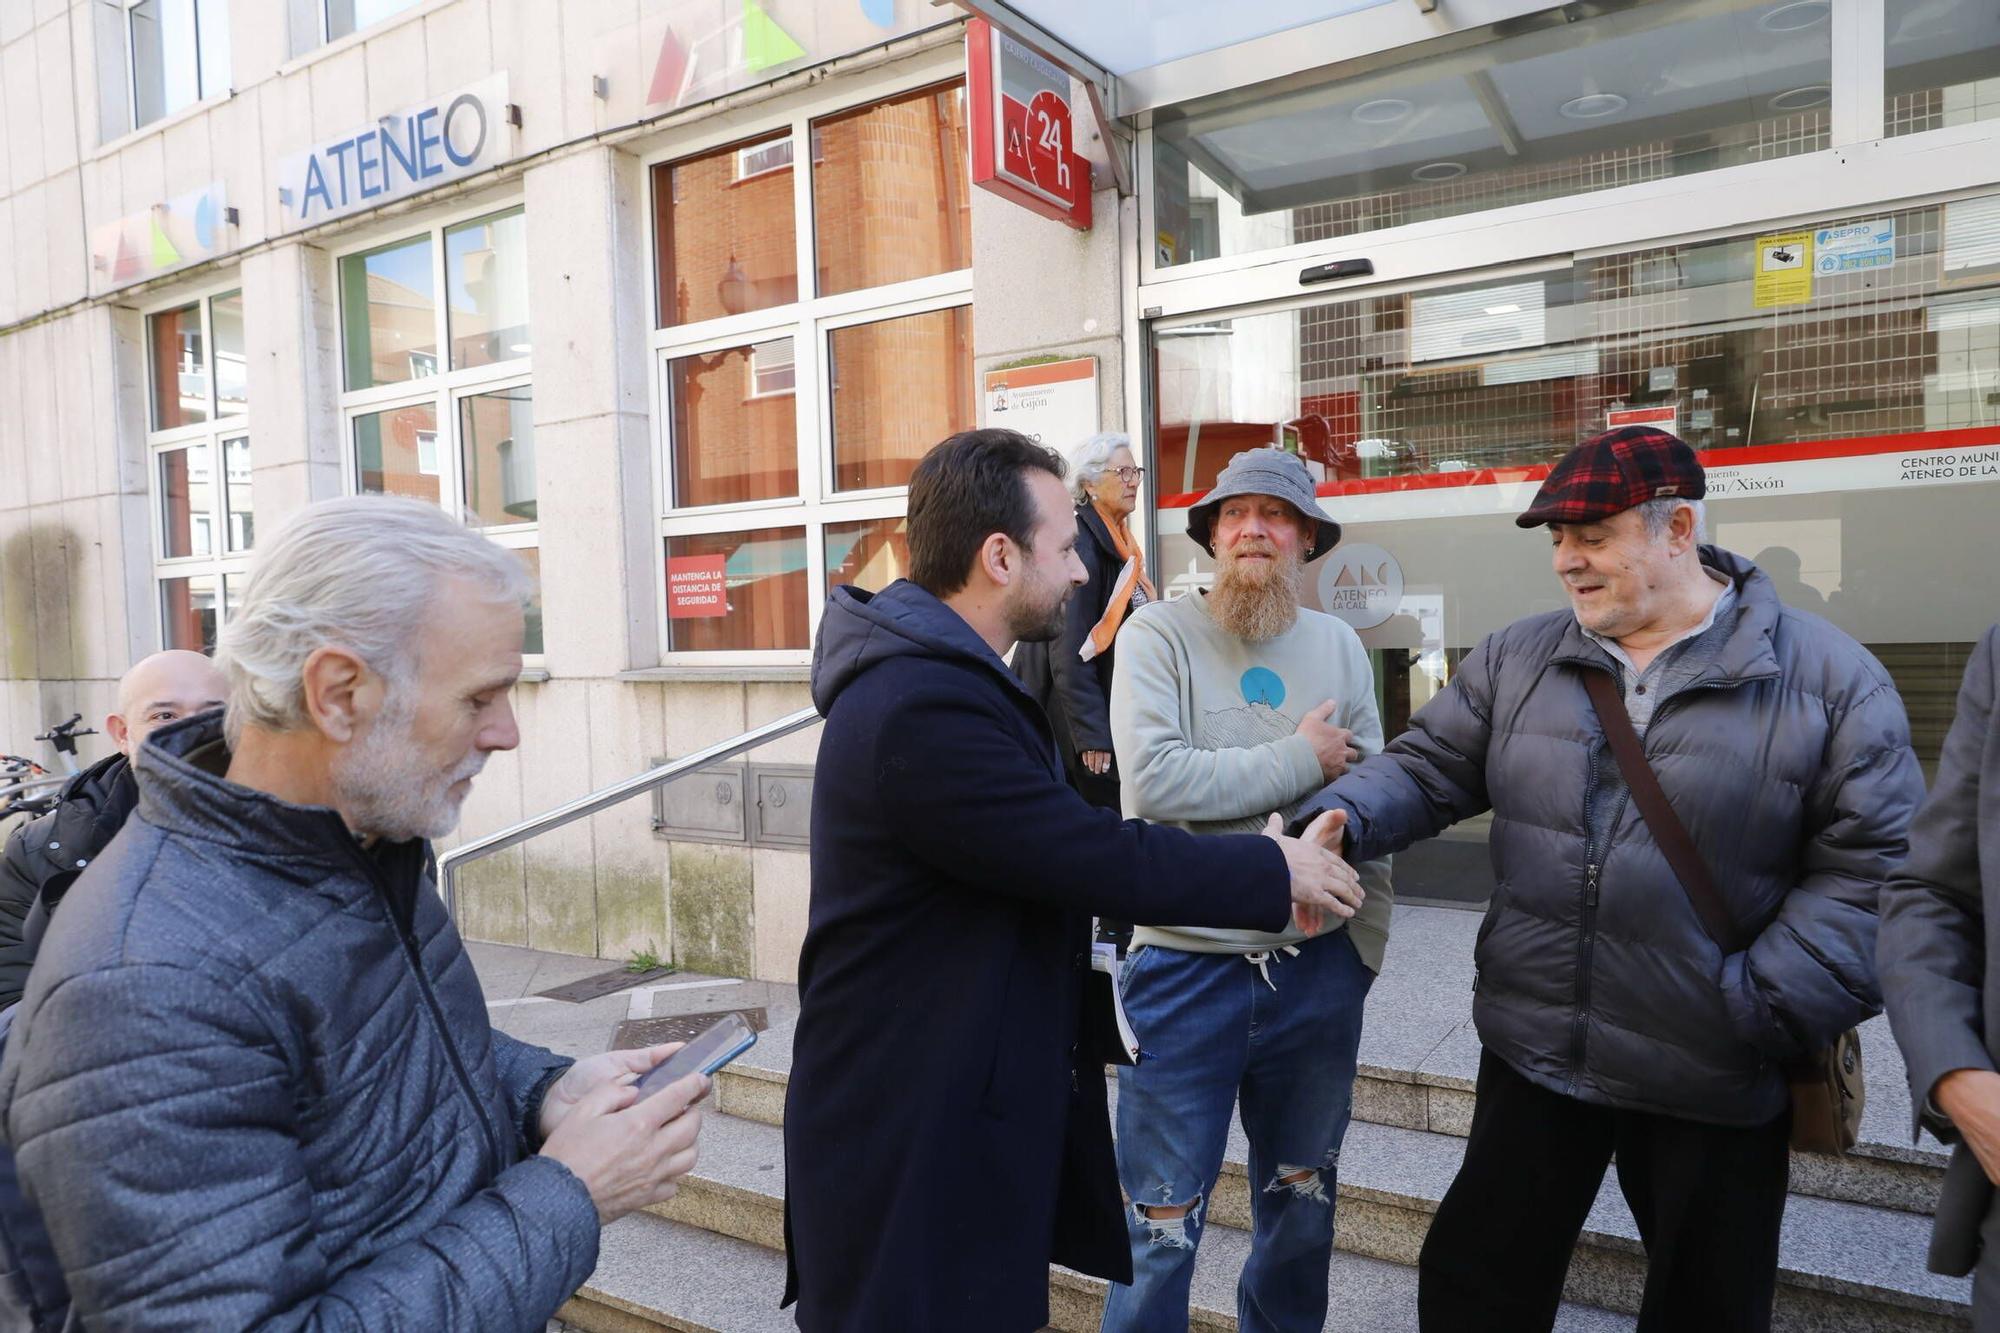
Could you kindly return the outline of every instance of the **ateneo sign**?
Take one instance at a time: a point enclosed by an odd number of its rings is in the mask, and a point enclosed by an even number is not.
[[[1091,167],[1074,149],[1069,74],[1031,48],[977,17],[969,22],[967,39],[968,99],[972,117],[972,182],[1035,211],[1087,231],[1091,225]]]
[[[506,76],[502,72],[471,87],[386,116],[376,122],[287,157],[279,165],[279,201],[286,231],[310,226],[366,208],[370,208],[479,172],[510,157],[512,144],[506,117]]]

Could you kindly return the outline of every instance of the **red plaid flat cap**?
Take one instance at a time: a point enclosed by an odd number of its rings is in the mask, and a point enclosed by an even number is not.
[[[1629,426],[1599,434],[1578,445],[1554,465],[1529,509],[1516,517],[1517,526],[1528,528],[1550,523],[1597,523],[1650,500],[1671,497],[1692,500],[1705,496],[1705,473],[1693,449],[1677,437],[1649,427]]]

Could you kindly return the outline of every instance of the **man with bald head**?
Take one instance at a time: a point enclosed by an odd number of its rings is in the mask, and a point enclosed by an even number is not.
[[[0,1011],[18,1002],[48,917],[69,885],[123,825],[138,800],[130,758],[149,733],[168,722],[222,705],[226,682],[210,658],[192,651],[170,650],[151,655],[133,666],[120,681],[115,710],[105,718],[102,728],[118,751],[68,781],[54,809],[13,830],[0,857]]]

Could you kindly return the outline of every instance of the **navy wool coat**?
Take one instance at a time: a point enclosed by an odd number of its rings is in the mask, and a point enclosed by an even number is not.
[[[878,595],[841,587],[830,598],[815,659],[813,697],[826,718],[814,788],[811,913],[800,968],[801,1009],[785,1117],[789,1300],[805,1332],[899,1330],[1026,1333],[1047,1323],[1049,1263],[1129,1281],[1129,1250],[1110,1137],[1103,1070],[1078,1051],[1078,1023],[1093,913],[1156,922],[1279,930],[1289,918],[1289,875],[1279,846],[1259,836],[1199,837],[1092,807],[1067,786],[1046,717],[1024,687],[960,616],[914,584],[900,581]]]

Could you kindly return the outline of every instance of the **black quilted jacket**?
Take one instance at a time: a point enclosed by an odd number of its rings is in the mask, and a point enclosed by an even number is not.
[[[1586,815],[1592,786],[1616,768],[1584,686],[1584,673],[1617,669],[1565,610],[1527,618],[1489,636],[1404,733],[1308,803],[1307,813],[1336,804],[1349,809],[1349,856],[1357,861],[1393,851],[1490,808],[1490,848],[1498,886],[1477,936],[1474,1020],[1483,1045],[1535,1083],[1581,1100],[1727,1124],[1760,1124],[1785,1109],[1788,1092],[1780,1067],[1882,1008],[1874,957],[1879,889],[1907,852],[1907,827],[1924,790],[1900,697],[1884,669],[1851,638],[1817,616],[1782,606],[1769,579],[1741,557],[1705,546],[1701,558],[1737,585],[1727,641],[1703,672],[1657,706],[1643,740],[1648,759],[1750,946],[1725,956],[1710,938],[1636,808],[1626,800],[1606,845],[1594,845]]]

